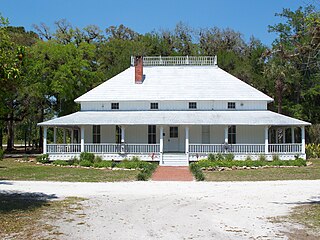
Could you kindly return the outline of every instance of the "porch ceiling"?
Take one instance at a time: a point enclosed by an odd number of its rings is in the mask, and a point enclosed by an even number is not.
[[[106,125],[175,125],[253,125],[284,126],[302,126],[311,125],[310,123],[265,110],[263,111],[81,111],[65,116],[40,123],[37,125],[44,126],[55,126]]]

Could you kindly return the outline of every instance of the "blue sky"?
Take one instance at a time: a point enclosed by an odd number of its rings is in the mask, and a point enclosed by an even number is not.
[[[289,8],[295,10],[300,6],[305,6],[309,3],[315,2],[318,8],[320,4],[313,0],[212,0],[162,0],[158,1],[148,0],[132,0],[128,1],[122,0],[26,0],[0,0],[0,13],[5,17],[9,18],[11,25],[16,26],[23,26],[28,30],[33,30],[32,25],[41,23],[42,22],[53,28],[54,21],[65,18],[73,25],[81,28],[91,24],[97,25],[103,30],[109,26],[123,24],[140,33],[144,33],[161,29],[170,30],[180,21],[185,23],[194,28],[204,28],[216,26],[220,28],[225,28],[229,27],[242,33],[247,41],[253,35],[261,40],[265,44],[270,45],[275,37],[275,34],[268,33],[268,25],[273,25],[281,20],[273,15],[285,8]]]

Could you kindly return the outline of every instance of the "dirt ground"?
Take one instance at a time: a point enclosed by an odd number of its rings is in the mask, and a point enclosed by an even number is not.
[[[300,234],[305,234],[298,225],[269,220],[276,217],[288,215],[292,207],[314,201],[320,201],[320,180],[295,181],[243,182],[155,182],[85,183],[52,182],[12,181],[0,181],[0,191],[40,192],[47,194],[53,194],[59,198],[63,198],[67,196],[74,196],[87,198],[82,209],[72,216],[65,217],[63,216],[52,224],[58,227],[61,235],[55,237],[59,239],[193,239],[295,239],[289,233],[295,231]]]

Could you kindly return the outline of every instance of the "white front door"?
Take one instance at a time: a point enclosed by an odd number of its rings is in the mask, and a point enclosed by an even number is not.
[[[179,150],[179,130],[178,126],[169,126],[166,130],[164,140],[164,151],[167,152],[178,152]]]

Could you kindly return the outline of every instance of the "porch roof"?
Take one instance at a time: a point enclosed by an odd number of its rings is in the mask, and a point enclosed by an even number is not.
[[[311,125],[310,123],[296,119],[283,115],[266,110],[260,111],[81,111],[68,115],[40,123],[37,125],[44,126],[70,126],[93,125],[174,125],[245,125],[292,126],[302,126]]]

